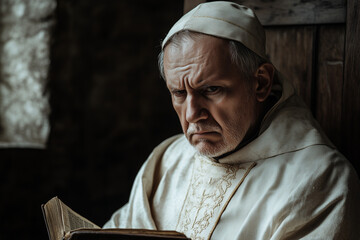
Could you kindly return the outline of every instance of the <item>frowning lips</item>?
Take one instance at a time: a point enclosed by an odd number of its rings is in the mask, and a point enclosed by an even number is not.
[[[204,136],[214,134],[219,134],[220,130],[221,132],[220,126],[215,123],[211,123],[204,122],[200,123],[190,123],[186,133],[188,137],[192,137],[194,135]]]

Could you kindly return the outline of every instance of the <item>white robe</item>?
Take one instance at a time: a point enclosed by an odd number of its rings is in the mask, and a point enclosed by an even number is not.
[[[295,94],[291,86],[284,81],[282,97],[278,102],[267,114],[262,123],[259,136],[244,147],[217,162],[213,159],[199,155],[183,135],[175,136],[165,141],[154,150],[142,167],[135,180],[129,202],[113,214],[110,220],[105,224],[104,228],[138,228],[181,231],[192,239],[272,239],[360,239],[360,189],[359,180],[353,168],[344,157],[340,154],[323,134],[309,111]]]

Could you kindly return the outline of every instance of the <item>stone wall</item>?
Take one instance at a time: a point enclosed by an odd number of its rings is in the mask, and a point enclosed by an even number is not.
[[[153,148],[166,138],[181,131],[177,118],[171,106],[169,93],[157,70],[157,55],[160,49],[160,41],[175,21],[182,15],[183,1],[95,0],[58,0],[54,14],[43,20],[54,19],[50,49],[50,67],[47,89],[51,111],[49,122],[50,134],[45,149],[17,148],[0,148],[0,191],[0,216],[5,222],[0,233],[0,239],[47,239],[47,234],[39,205],[56,195],[73,208],[99,225],[104,224],[114,211],[127,201],[133,179],[138,170]]]

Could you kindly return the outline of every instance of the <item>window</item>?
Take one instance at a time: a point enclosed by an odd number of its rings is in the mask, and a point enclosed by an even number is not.
[[[56,6],[56,0],[2,0],[0,3],[0,30],[0,132],[0,147],[32,147],[41,148],[45,147],[50,128],[48,117],[50,112],[50,108],[48,100],[49,95],[46,91],[46,85],[50,62],[50,51],[49,47],[50,41],[51,28],[54,22],[53,14]]]

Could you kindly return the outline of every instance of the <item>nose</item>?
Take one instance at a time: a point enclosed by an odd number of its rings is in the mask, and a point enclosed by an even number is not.
[[[200,96],[192,95],[189,94],[187,97],[186,112],[186,121],[190,123],[195,123],[201,120],[207,119],[209,116],[208,110],[206,108],[204,103]]]

